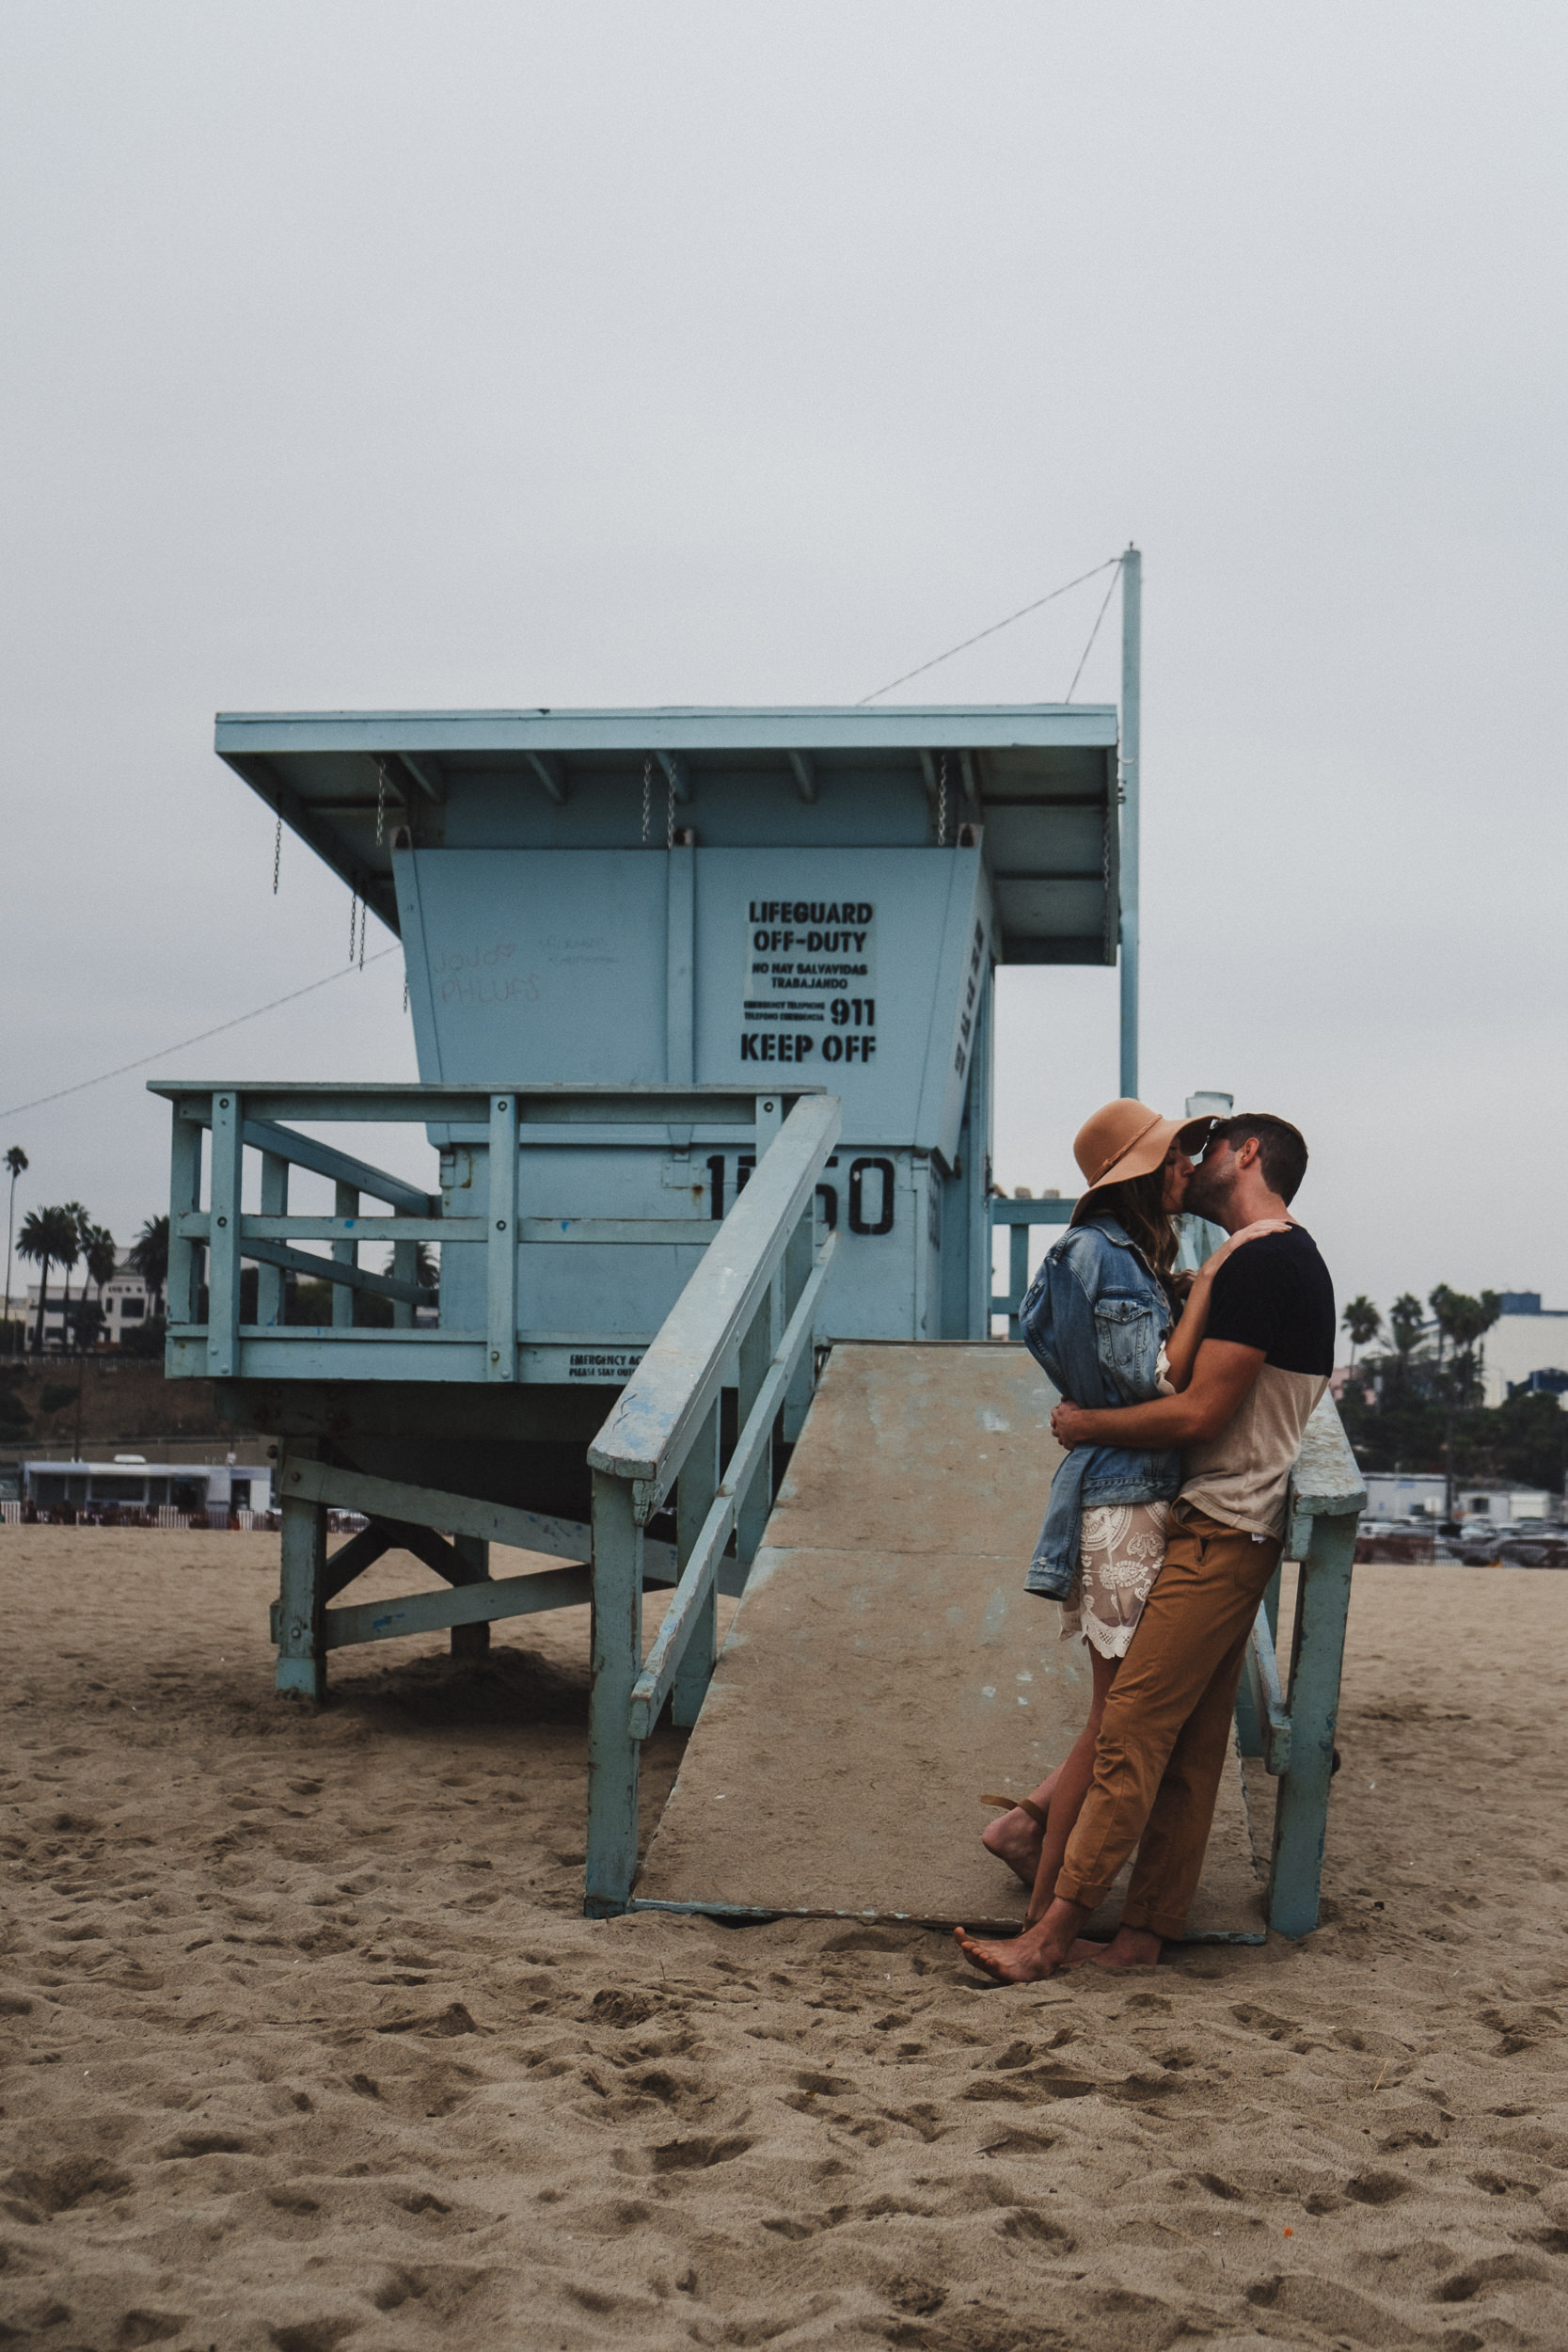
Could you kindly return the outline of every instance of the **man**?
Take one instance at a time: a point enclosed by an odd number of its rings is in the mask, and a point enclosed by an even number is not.
[[[1328,1386],[1337,1332],[1332,1280],[1310,1235],[1294,1223],[1233,1253],[1214,1277],[1207,1331],[1185,1392],[1115,1410],[1085,1410],[1064,1398],[1051,1423],[1061,1443],[1184,1449],[1184,1477],[1163,1565],[1104,1709],[1092,1786],[1068,1846],[1054,1899],[1037,1924],[1012,1941],[981,1943],[958,1931],[966,1955],[1005,1982],[1047,1978],[1070,1959],[1120,1968],[1156,1964],[1164,1940],[1180,1938],[1197,1884],[1220,1783],[1246,1641],[1283,1544],[1286,1488],[1307,1422]],[[1296,1128],[1271,1115],[1239,1115],[1213,1126],[1183,1206],[1234,1232],[1257,1220],[1285,1216],[1307,1168],[1307,1146]],[[1076,1941],[1135,1845],[1139,1851],[1119,1931],[1106,1948]]]

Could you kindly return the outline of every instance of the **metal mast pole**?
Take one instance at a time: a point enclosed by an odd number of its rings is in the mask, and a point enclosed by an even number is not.
[[[1120,725],[1121,729],[1119,839],[1120,1028],[1120,1093],[1125,1098],[1138,1095],[1139,1028],[1139,786],[1141,660],[1141,552],[1131,543],[1121,560],[1122,663]]]

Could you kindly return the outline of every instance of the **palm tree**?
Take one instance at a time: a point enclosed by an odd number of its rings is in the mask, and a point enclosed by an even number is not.
[[[1502,1303],[1499,1295],[1487,1290],[1477,1297],[1456,1292],[1446,1284],[1439,1284],[1429,1297],[1440,1336],[1449,1349],[1449,1375],[1443,1385],[1446,1409],[1445,1464],[1447,1517],[1453,1517],[1453,1444],[1457,1413],[1461,1406],[1472,1403],[1480,1384],[1476,1354],[1478,1343],[1498,1319]]]
[[[88,1225],[86,1230],[85,1263],[87,1279],[95,1285],[100,1319],[102,1323],[103,1287],[117,1270],[119,1255],[113,1233],[105,1227]]]
[[[63,1329],[68,1341],[71,1331],[70,1275],[85,1253],[86,1236],[91,1226],[88,1214],[81,1201],[72,1200],[61,1205],[61,1215],[71,1221],[74,1238],[74,1247],[70,1255],[61,1259],[65,1273],[63,1310]]]
[[[1397,1298],[1389,1311],[1388,1326],[1396,1352],[1402,1359],[1408,1359],[1416,1351],[1421,1340],[1425,1327],[1425,1316],[1421,1302],[1414,1295],[1406,1293]]]
[[[1356,1350],[1373,1341],[1382,1327],[1382,1318],[1379,1310],[1364,1294],[1348,1302],[1340,1321],[1351,1341],[1351,1370],[1354,1369]]]
[[[79,1252],[79,1238],[74,1216],[59,1206],[28,1212],[16,1244],[18,1254],[40,1265],[40,1298],[35,1346],[40,1354],[43,1353],[48,1274],[51,1264],[74,1265]]]
[[[17,1180],[29,1165],[27,1156],[22,1147],[13,1144],[5,1153],[5,1165],[10,1175],[8,1230],[8,1257],[5,1296],[4,1322],[8,1349],[9,1345],[9,1314],[13,1255],[14,1225],[14,1199]]]
[[[169,1219],[166,1214],[146,1220],[129,1253],[129,1262],[144,1281],[150,1295],[153,1314],[159,1312],[167,1279],[169,1250]]]

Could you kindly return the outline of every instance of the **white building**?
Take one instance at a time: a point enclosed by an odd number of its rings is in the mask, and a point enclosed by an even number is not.
[[[1533,1386],[1557,1393],[1560,1403],[1568,1392],[1568,1311],[1543,1309],[1539,1293],[1503,1293],[1503,1313],[1483,1339],[1485,1402],[1489,1406],[1503,1403],[1513,1387]]]
[[[1516,1526],[1557,1517],[1560,1500],[1544,1490],[1510,1488],[1456,1480],[1454,1490],[1454,1515],[1462,1525]],[[1446,1480],[1441,1473],[1364,1473],[1368,1497],[1366,1518],[1370,1520],[1443,1520],[1446,1507]]]
[[[116,1273],[104,1286],[102,1298],[104,1320],[99,1335],[99,1345],[117,1346],[153,1312],[153,1304],[145,1281],[123,1255],[117,1263]],[[44,1348],[63,1349],[70,1343],[65,1327],[65,1275],[62,1269],[51,1268],[44,1316]],[[71,1275],[71,1302],[73,1308],[85,1295],[89,1301],[97,1301],[98,1293],[79,1264]],[[38,1325],[40,1284],[35,1281],[26,1288],[27,1345],[32,1347]],[[21,1300],[13,1295],[13,1315],[21,1311]]]
[[[1558,1515],[1560,1501],[1546,1490],[1472,1487],[1463,1483],[1455,1485],[1455,1515],[1468,1530],[1483,1520],[1491,1525],[1518,1527],[1528,1522],[1540,1523]]]
[[[190,1513],[230,1508],[264,1512],[272,1508],[272,1469],[269,1465],[149,1462],[144,1456],[126,1454],[109,1462],[26,1460],[21,1465],[23,1498],[43,1507],[67,1503],[82,1507],[96,1503],[144,1509],[170,1508]]]
[[[1446,1506],[1446,1483],[1442,1474],[1365,1472],[1364,1481],[1368,1496],[1366,1518],[1377,1520],[1430,1519],[1434,1522],[1443,1518]]]

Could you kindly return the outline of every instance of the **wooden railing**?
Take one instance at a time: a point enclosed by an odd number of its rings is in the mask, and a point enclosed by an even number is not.
[[[1029,1286],[1029,1235],[1033,1226],[1067,1226],[1076,1204],[1076,1197],[1016,1200],[993,1193],[989,1202],[991,1231],[1009,1230],[1007,1287],[1005,1293],[990,1295],[990,1314],[1007,1316],[1007,1339],[1020,1340],[1019,1311]]]
[[[837,1237],[816,1231],[816,1184],[840,1130],[838,1099],[816,1096],[797,1104],[591,1446],[594,1604],[586,1907],[595,1916],[621,1910],[629,1897],[636,1867],[640,1748],[670,1696],[675,1724],[693,1724],[714,1667],[719,1572],[732,1536],[742,1576],[757,1547],[772,1498],[772,1450],[776,1425],[792,1440],[804,1418],[815,1373],[814,1323]],[[645,1524],[675,1490],[676,1584],[659,1630],[644,1660],[641,1646]],[[727,1461],[721,1454],[721,1391],[736,1387],[738,1431]]]
[[[634,1357],[653,1337],[663,1297],[637,1330],[524,1330],[519,1314],[522,1249],[594,1244],[708,1246],[721,1227],[699,1209],[652,1218],[538,1214],[571,1204],[540,1198],[527,1169],[531,1150],[634,1146],[693,1153],[711,1144],[761,1156],[802,1089],[760,1093],[725,1087],[273,1086],[153,1081],[173,1110],[166,1370],[170,1376],[430,1380],[500,1383],[569,1378],[573,1356],[606,1346]],[[452,1155],[484,1163],[485,1179],[431,1193],[285,1122],[398,1123],[432,1132]],[[456,1327],[449,1316],[416,1323],[417,1310],[436,1300],[416,1279],[420,1245],[483,1248],[484,1327]],[[284,1322],[287,1275],[331,1286],[331,1322],[309,1326]],[[296,1168],[331,1180],[335,1189],[332,1215],[290,1214],[290,1174]],[[356,1295],[391,1301],[391,1327],[368,1327],[355,1320]],[[241,1198],[247,1152],[259,1157],[259,1212],[245,1211]],[[241,1321],[241,1267],[258,1266],[255,1322]],[[391,1272],[373,1271],[359,1261],[362,1249],[390,1245]],[[361,1214],[367,1196],[387,1213]],[[449,1206],[466,1189],[465,1214]],[[299,1246],[329,1244],[326,1256]]]
[[[1269,1924],[1282,1934],[1300,1938],[1317,1926],[1323,1850],[1357,1523],[1366,1503],[1365,1486],[1331,1399],[1324,1395],[1307,1425],[1291,1485],[1284,1557],[1298,1564],[1289,1683],[1282,1691],[1275,1654],[1280,1580],[1276,1569],[1250,1637],[1237,1708],[1238,1745],[1243,1755],[1259,1757],[1279,1782],[1273,1833],[1268,1901]]]

